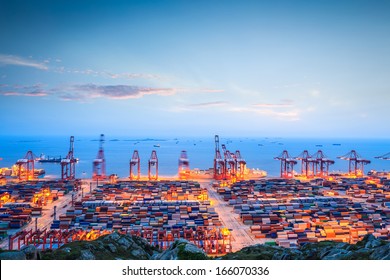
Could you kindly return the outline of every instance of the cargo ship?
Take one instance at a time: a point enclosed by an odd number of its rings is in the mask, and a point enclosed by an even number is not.
[[[190,170],[190,174],[189,177],[193,179],[213,179],[214,171],[213,167],[206,170],[202,170],[198,168],[193,168],[195,169]]]
[[[36,158],[35,161],[42,163],[60,163],[63,158],[61,156],[57,157],[51,156],[46,156],[43,154],[41,154],[40,157]],[[75,158],[76,162],[77,162],[80,160],[77,158]]]
[[[41,154],[40,157],[36,158],[35,161],[43,163],[60,163],[62,159],[62,157],[61,156],[57,157],[50,156],[46,156],[43,154]]]
[[[214,175],[214,169],[210,168],[206,170],[202,170],[197,168],[193,168],[195,169],[190,170],[190,175],[188,176],[192,179],[213,179]],[[245,175],[245,179],[256,179],[263,178],[267,176],[267,172],[263,170],[255,169],[246,169]]]
[[[267,176],[267,172],[263,170],[257,169],[247,169],[247,171],[245,175],[246,178],[247,176],[247,179],[254,179],[263,178]]]

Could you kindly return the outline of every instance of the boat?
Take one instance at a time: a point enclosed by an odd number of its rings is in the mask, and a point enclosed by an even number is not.
[[[213,170],[213,168],[211,168],[207,170],[202,170],[198,168],[193,168],[195,169],[190,170],[189,177],[192,179],[212,179],[214,175]]]
[[[152,145],[155,147],[160,147],[160,144],[154,144],[156,145]]]
[[[12,169],[5,168],[5,170],[3,170],[7,172],[1,172],[4,173],[0,175],[7,176],[14,177],[14,178],[19,176],[19,167],[18,165],[14,165],[10,168]],[[34,168],[34,178],[43,178],[46,172],[45,173],[45,169],[42,169]],[[24,174],[25,174],[25,169],[22,167],[21,173]],[[8,171],[10,170],[11,172]]]
[[[43,154],[41,154],[40,157],[36,158],[35,161],[42,163],[61,163],[62,160],[65,159],[60,156],[58,157],[50,156],[46,156]],[[76,162],[77,162],[80,160],[77,158],[75,158]]]
[[[41,154],[40,157],[36,158],[35,161],[43,163],[60,163],[62,159],[62,157],[61,156],[57,157],[51,156],[46,156],[43,154]]]
[[[341,146],[341,144],[337,143],[335,143],[331,145],[335,146]]]
[[[263,178],[267,176],[267,172],[263,170],[257,169],[247,169],[245,175],[244,175],[246,179],[258,179]]]
[[[190,170],[189,177],[192,179],[213,179],[214,175],[214,169],[210,168],[206,170],[202,170],[197,168],[193,168],[195,169]],[[247,169],[244,175],[245,179],[258,179],[263,178],[267,176],[267,172],[263,170],[255,169]]]

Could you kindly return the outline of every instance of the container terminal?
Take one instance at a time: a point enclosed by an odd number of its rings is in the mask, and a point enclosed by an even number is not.
[[[60,179],[54,180],[39,178],[45,171],[34,169],[34,162],[38,160],[31,150],[11,168],[0,169],[0,225],[1,245],[3,249],[19,249],[28,244],[33,244],[41,250],[55,249],[69,242],[80,240],[92,240],[114,231],[140,236],[146,239],[149,243],[164,249],[180,238],[187,239],[210,255],[222,255],[256,244],[274,244],[289,248],[297,248],[303,244],[328,240],[340,242],[356,243],[369,233],[382,240],[390,240],[390,173],[371,171],[366,173],[363,168],[371,163],[353,150],[337,158],[346,161],[347,172],[331,173],[328,168],[336,161],[327,157],[321,149],[312,155],[306,150],[296,156],[291,156],[286,150],[274,158],[280,162],[280,176],[276,178],[267,177],[266,171],[249,169],[240,151],[230,152],[224,144],[220,145],[219,136],[215,135],[215,151],[213,165],[209,170],[190,169],[190,161],[185,150],[178,153],[178,175],[173,178],[160,176],[156,149],[150,152],[147,175],[140,174],[140,158],[136,149],[129,161],[129,174],[127,178],[120,178],[115,174],[107,175],[104,151],[104,135],[100,134],[98,154],[92,163],[92,179],[76,179],[76,165],[78,160],[74,154],[74,136],[70,137],[69,153],[64,157],[54,158],[60,166]],[[376,158],[390,160],[388,153]]]

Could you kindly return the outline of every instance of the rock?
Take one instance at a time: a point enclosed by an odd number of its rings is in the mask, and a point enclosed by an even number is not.
[[[290,251],[285,250],[280,252],[279,252],[276,254],[275,254],[273,259],[276,260],[298,260],[303,259],[302,253],[298,250],[288,250]]]
[[[0,260],[26,260],[26,254],[20,251],[6,251],[8,252],[4,252],[0,253]]]
[[[325,241],[317,243],[307,243],[303,245],[298,249],[292,249],[275,246],[260,245],[256,245],[244,248],[237,252],[228,254],[220,258],[222,259],[233,260],[268,260],[272,259],[276,260],[287,259],[292,259],[296,260],[300,259],[313,260],[317,260],[321,259],[328,260],[341,260],[345,259],[350,260],[367,260],[369,259],[390,260],[390,243],[376,238],[373,236],[367,235],[364,239],[356,244],[341,243],[330,241]]]
[[[377,260],[390,260],[390,243],[388,243],[385,245],[374,249],[373,253],[370,255],[370,259]]]
[[[100,250],[104,250],[105,248],[105,246],[103,242],[99,241],[97,241],[95,245],[96,245],[96,247]],[[110,244],[112,243],[107,243]]]
[[[157,260],[177,260],[178,258],[178,250],[172,249],[170,248],[160,254],[156,254],[152,256],[152,259]]]
[[[116,241],[121,238],[121,234],[120,236],[117,232],[114,232],[110,234],[103,237],[102,240],[107,241]]]
[[[381,246],[382,244],[381,240],[378,239],[372,235],[368,235],[365,246],[365,248],[369,249],[371,248],[375,248]]]
[[[151,258],[150,257],[145,251],[140,248],[141,249],[136,249],[131,251],[131,254],[137,259],[143,260],[147,259]]]
[[[339,243],[334,247],[338,249],[343,249],[347,250],[349,246],[349,244],[347,243]]]
[[[96,258],[92,253],[91,251],[87,250],[81,250],[79,259],[82,260],[95,260]]]
[[[117,240],[117,243],[126,250],[127,250],[134,245],[134,241],[129,238],[126,238],[126,236],[123,236]]]
[[[209,259],[206,253],[195,245],[184,239],[179,239],[174,242],[169,248],[160,254],[153,255],[153,259],[160,260],[204,260]]]
[[[117,233],[113,233],[93,241],[80,241],[68,243],[57,250],[41,252],[37,251],[34,246],[27,246],[21,251],[13,251],[0,253],[0,259],[31,259],[29,258],[56,259],[60,260],[67,259],[80,259],[87,260],[102,259],[145,260],[149,259],[164,260],[204,260],[209,259],[206,253],[195,245],[188,241],[183,239],[176,240],[168,249],[162,252],[142,238],[137,236],[123,235]],[[294,249],[258,244],[244,248],[237,252],[228,254],[217,259],[232,260],[293,260],[306,259],[315,260],[322,259],[329,260],[348,259],[353,260],[357,259],[364,260],[372,259],[385,260],[390,260],[390,243],[376,238],[371,235],[367,235],[364,239],[356,244],[340,243],[329,241],[325,241],[317,243],[308,243],[303,245],[298,249]]]
[[[347,258],[352,255],[352,251],[346,251],[348,250],[335,248],[327,252],[326,256],[325,256],[321,259],[326,260],[338,260]]]
[[[71,252],[71,248],[67,247],[63,248],[60,250],[64,251],[64,252],[69,254]]]
[[[37,260],[38,258],[38,252],[37,248],[33,245],[29,245],[25,247],[21,250],[21,251],[25,253],[27,259],[32,260]]]
[[[116,246],[111,243],[108,243],[107,246],[110,251],[110,252],[115,253],[117,252],[117,250]]]

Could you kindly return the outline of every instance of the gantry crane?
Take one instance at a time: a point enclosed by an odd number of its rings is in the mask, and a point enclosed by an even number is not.
[[[106,179],[106,163],[105,159],[103,146],[104,142],[104,134],[102,134],[100,135],[99,146],[99,150],[96,159],[94,159],[93,164],[93,173],[92,178],[95,179]]]
[[[151,154],[151,156],[148,162],[148,176],[149,180],[158,180],[158,161],[157,154],[155,150],[153,150]],[[154,169],[154,173],[153,171]]]
[[[297,164],[297,161],[293,158],[290,157],[287,150],[284,150],[279,156],[274,158],[274,159],[282,161],[281,162],[281,166],[280,173],[281,178],[292,178],[294,174],[294,165]]]
[[[22,181],[24,180],[26,181],[35,179],[34,178],[34,157],[32,151],[28,151],[23,159],[21,159],[17,160],[16,164],[17,168],[17,173],[18,179]]]
[[[60,163],[61,163],[61,179],[64,180],[74,180],[75,178],[75,166],[77,161],[75,157],[74,156],[74,136],[70,136],[70,146],[69,151],[65,159],[62,159]]]
[[[188,153],[184,150],[182,151],[181,152],[180,157],[178,163],[178,171],[179,179],[187,180],[189,178],[190,174],[189,160],[187,154]]]
[[[243,159],[239,150],[236,150],[235,156],[236,168],[237,179],[239,180],[243,180],[245,179],[246,167],[246,161]]]
[[[236,162],[234,158],[236,156],[233,154],[228,150],[226,148],[225,144],[222,144],[222,148],[224,156],[224,165],[225,167],[224,178],[229,180],[230,179],[234,179],[236,175]]]
[[[355,150],[351,150],[350,152],[342,156],[337,157],[340,159],[347,160],[349,161],[349,167],[348,172],[349,170],[349,175],[354,175],[352,176],[360,177],[364,176],[364,165],[370,164],[371,162],[372,161],[362,158]]]
[[[221,154],[219,148],[219,136],[217,135],[215,135],[215,148],[214,167],[214,179],[216,180],[220,180],[225,179],[224,174],[225,176],[225,163],[221,156]]]
[[[140,180],[140,159],[139,155],[138,150],[134,150],[132,157],[130,161],[130,167],[129,176],[130,180]],[[134,169],[137,168],[136,171],[138,173],[134,174]]]
[[[386,154],[383,154],[385,155],[375,157],[375,158],[380,159],[386,160],[390,160],[390,152]]]
[[[297,160],[300,160],[301,162],[301,174],[307,178],[313,177],[315,173],[315,166],[316,160],[312,158],[307,150],[304,150],[301,154],[294,158]]]
[[[318,150],[316,153],[311,156],[311,158],[315,160],[315,176],[317,176],[323,178],[328,177],[329,173],[329,167],[335,163],[335,161],[328,158],[322,151],[323,150]]]

